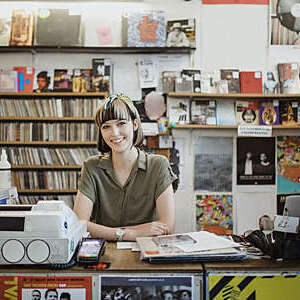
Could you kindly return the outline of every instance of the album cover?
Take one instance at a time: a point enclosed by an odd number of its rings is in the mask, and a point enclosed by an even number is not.
[[[165,47],[166,43],[166,26],[165,17],[163,13],[159,11],[152,11],[150,12],[135,12],[129,13],[127,19],[126,17],[127,26],[125,26],[127,29],[127,47]]]
[[[283,100],[285,101],[280,101],[279,106],[280,124],[285,125],[297,125],[298,111],[298,102],[296,101],[291,101]]]
[[[74,69],[74,73],[73,77],[72,88],[73,92],[85,93],[88,92],[92,91],[92,69]]]
[[[11,26],[10,39],[9,46],[32,46],[33,42],[33,39],[34,15],[32,11],[24,9],[13,9],[12,13],[11,22]]]
[[[57,92],[72,92],[72,85],[73,69],[55,69],[54,72],[54,85],[53,90]]]
[[[216,101],[214,100],[205,100],[193,98],[190,102],[190,122],[195,124],[206,125],[216,125]]]
[[[81,15],[73,13],[67,9],[57,9],[39,8],[37,15],[35,35],[35,45],[42,46],[81,46],[83,45],[81,33]]]
[[[279,105],[279,101],[277,100],[269,100],[267,101],[260,101],[259,104],[259,125],[278,125],[280,124]]]
[[[240,87],[241,93],[256,93],[261,94],[262,92],[262,72],[260,71],[242,71],[239,73],[240,79]]]
[[[167,115],[170,123],[172,124],[172,123],[176,124],[177,123],[181,124],[185,124],[189,123],[190,119],[189,117],[190,115],[190,106],[189,99],[182,98],[171,98],[173,99],[168,99],[167,106]]]
[[[216,109],[216,113],[217,125],[236,125],[237,123],[235,115],[235,101],[230,99],[226,99],[226,101],[221,101],[223,100],[217,101]]]
[[[216,93],[217,91],[217,83],[219,75],[217,75],[217,72],[211,72],[203,70],[202,69],[200,76],[200,81],[201,93]]]
[[[298,63],[294,62],[292,63],[281,63],[277,65],[278,69],[278,73],[281,93],[290,94],[296,94],[300,93],[300,86],[299,71],[299,67]]]
[[[198,93],[202,92],[201,91],[200,80],[201,70],[193,69],[183,69],[181,72],[181,78],[188,78],[192,80],[193,87],[192,88],[193,92]]]
[[[239,74],[239,70],[237,69],[222,69],[221,68],[220,73],[221,80],[227,80],[228,84],[228,92],[231,93],[240,93],[240,85]]]
[[[265,72],[263,72],[263,93],[266,94],[279,94],[280,92],[280,87],[277,75],[276,73],[269,71]]]
[[[53,91],[54,77],[54,69],[44,68],[36,68],[35,71],[33,86],[33,91],[39,93],[45,92],[49,92]]]
[[[255,100],[236,100],[235,111],[236,111],[235,115],[236,115],[237,124],[240,125],[259,125],[259,101]]]
[[[196,23],[195,19],[181,19],[179,20],[168,20],[167,23],[167,38],[166,43],[167,47],[188,47],[195,48],[196,46]]]
[[[162,92],[164,93],[175,92],[175,80],[180,77],[180,72],[174,71],[163,71],[162,74]]]
[[[175,80],[175,92],[193,92],[193,79],[190,77],[186,77],[187,76],[183,77],[177,78]]]
[[[11,18],[9,17],[0,16],[0,46],[9,46],[10,36],[11,22]]]
[[[247,138],[243,137],[241,138],[237,138],[237,185],[271,185],[275,184],[275,170],[276,166],[275,161],[275,137],[253,137]]]
[[[34,72],[34,68],[32,67],[13,67],[13,70],[18,72],[18,92],[24,93],[22,92],[27,92],[31,93],[33,90]]]
[[[0,70],[0,91],[3,92],[18,92],[18,72],[16,71],[10,71]]]
[[[111,64],[110,59],[98,58],[93,58],[92,61],[92,90],[95,92],[108,92],[110,91],[111,79]]]

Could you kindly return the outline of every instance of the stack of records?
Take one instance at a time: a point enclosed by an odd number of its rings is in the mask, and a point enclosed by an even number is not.
[[[239,247],[240,245],[230,240],[205,231],[200,231],[198,232],[194,232],[161,236],[153,237],[138,237],[137,242],[141,251],[141,260],[146,260],[150,263],[170,263],[174,262],[179,263],[194,262],[235,261],[244,259],[246,255]]]

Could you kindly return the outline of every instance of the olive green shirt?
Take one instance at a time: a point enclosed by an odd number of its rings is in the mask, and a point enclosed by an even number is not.
[[[132,170],[126,183],[122,186],[117,179],[114,172],[111,156],[107,156],[99,155],[91,157],[84,162],[79,181],[79,190],[94,203],[92,216],[91,220],[99,224],[111,227],[128,226],[154,221],[156,217],[156,200],[177,178],[172,171],[167,158],[163,156],[145,153],[144,151],[139,150],[138,158]]]

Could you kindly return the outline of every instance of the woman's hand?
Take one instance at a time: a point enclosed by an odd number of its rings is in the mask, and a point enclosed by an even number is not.
[[[168,225],[162,222],[156,221],[153,222],[147,223],[134,226],[130,226],[125,229],[126,233],[128,233],[124,235],[131,240],[135,240],[137,236],[138,237],[143,237],[154,236],[165,235],[169,234],[169,230]]]

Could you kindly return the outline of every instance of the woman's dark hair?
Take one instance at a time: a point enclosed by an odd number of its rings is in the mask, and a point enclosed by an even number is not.
[[[98,127],[99,132],[98,145],[98,150],[102,153],[107,153],[111,151],[111,148],[107,145],[102,136],[101,131],[101,127],[104,122],[111,120],[131,120],[132,122],[136,119],[138,122],[138,129],[134,130],[133,141],[133,146],[141,146],[143,141],[143,134],[142,130],[140,117],[136,108],[131,100],[127,96],[121,95],[117,95],[115,96],[111,96],[105,99],[96,112],[95,121]]]

